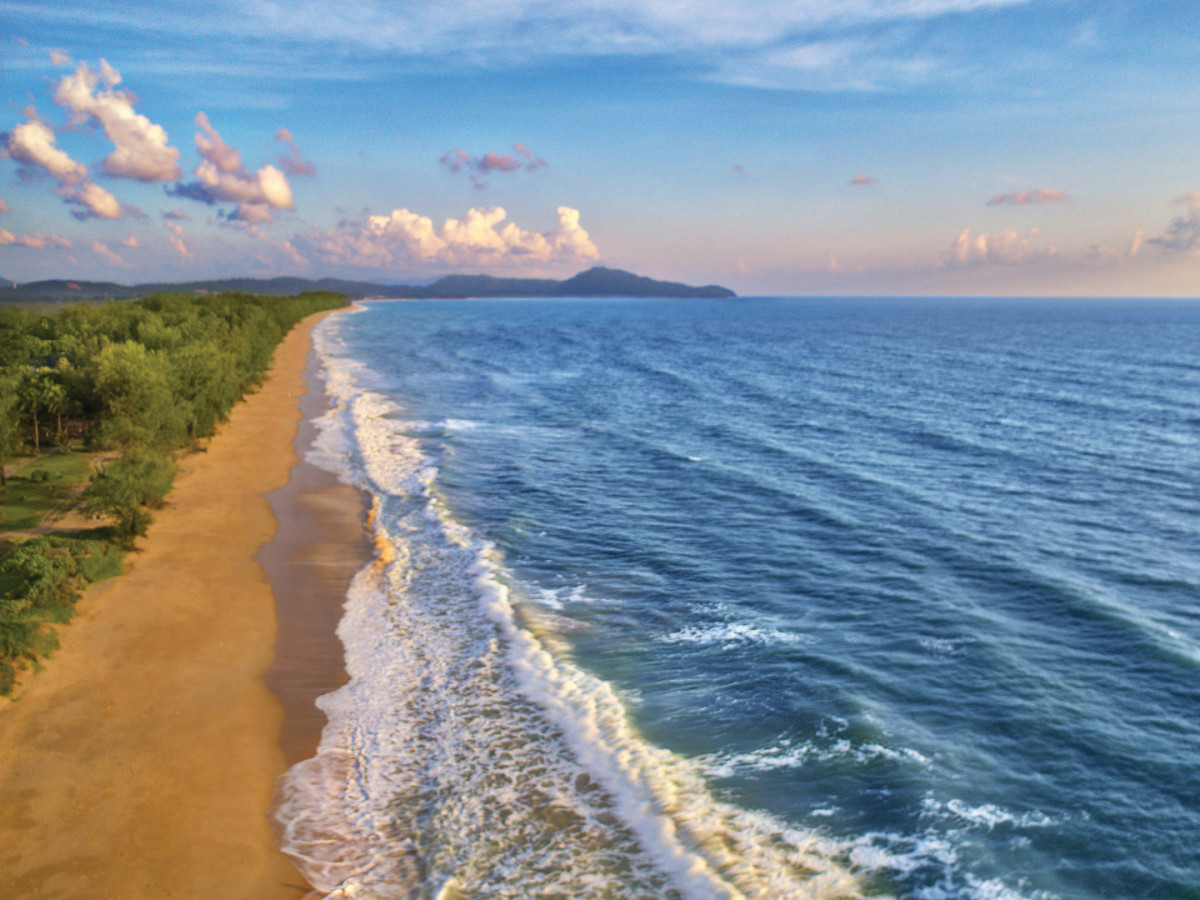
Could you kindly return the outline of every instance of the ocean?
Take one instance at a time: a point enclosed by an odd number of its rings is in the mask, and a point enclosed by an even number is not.
[[[626,299],[366,303],[322,322],[315,337],[332,403],[310,459],[370,493],[378,560],[355,578],[340,629],[350,683],[319,701],[329,717],[318,754],[284,776],[277,819],[283,845],[319,889],[334,897],[405,898],[1200,898],[1200,302],[1155,300],[829,299],[751,298],[730,301]]]

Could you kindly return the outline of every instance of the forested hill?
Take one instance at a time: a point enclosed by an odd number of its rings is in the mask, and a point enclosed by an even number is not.
[[[734,298],[735,292],[716,285],[698,287],[648,278],[617,269],[595,267],[566,280],[502,278],[485,275],[448,275],[426,285],[395,285],[329,278],[316,280],[293,277],[266,279],[231,279],[168,283],[149,283],[130,286],[107,282],[52,280],[20,284],[0,280],[0,303],[50,303],[139,298],[159,293],[184,293],[201,294],[233,292],[279,296],[321,291],[340,293],[352,298],[391,298],[424,299],[504,297],[576,297],[629,296],[679,298]]]

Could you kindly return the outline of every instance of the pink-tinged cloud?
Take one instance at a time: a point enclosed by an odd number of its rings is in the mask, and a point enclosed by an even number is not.
[[[71,55],[64,50],[56,49],[49,50],[49,57],[52,65],[58,66],[71,65],[73,62]]]
[[[195,142],[203,161],[193,170],[198,181],[168,187],[167,192],[173,196],[186,197],[210,204],[222,201],[236,202],[240,204],[230,218],[252,222],[270,221],[270,209],[289,210],[294,209],[294,200],[290,186],[283,172],[271,165],[266,165],[252,173],[243,167],[240,152],[226,143],[201,111],[194,120],[200,130],[195,134]]]
[[[137,236],[129,235],[121,241],[122,245],[131,248],[137,248],[140,246]]]
[[[1069,196],[1059,190],[1046,188],[1041,188],[1013,193],[995,195],[988,201],[987,206],[1010,205],[1020,206],[1040,203],[1059,202],[1067,200]]]
[[[9,209],[8,205],[4,200],[0,200],[0,214],[9,214]]]
[[[99,256],[113,266],[120,267],[128,267],[128,263],[124,259],[114,252],[103,242],[93,241],[90,246],[91,251]]]
[[[200,111],[193,120],[200,131],[195,134],[195,144],[201,156],[223,174],[233,174],[244,171],[242,164],[240,152],[224,142],[220,135],[211,124],[206,114]]]
[[[465,170],[469,172],[484,176],[496,173],[511,173],[519,170],[532,171],[546,166],[547,162],[522,143],[515,143],[510,153],[502,154],[492,151],[477,157],[471,156],[459,147],[444,154],[439,161],[452,172],[457,173]],[[475,187],[485,187],[486,183],[472,175],[472,182]]]
[[[193,258],[193,254],[186,245],[183,239],[184,231],[182,227],[173,221],[165,221],[164,226],[168,233],[168,240],[184,260]]]
[[[181,210],[176,209],[162,212],[162,218],[166,220],[187,220],[190,218],[187,213]]]
[[[849,183],[854,186],[869,186],[879,183],[876,178],[859,173]]]
[[[285,128],[279,128],[275,134],[276,140],[284,143],[288,148],[288,154],[278,156],[278,162],[288,174],[295,176],[310,176],[316,173],[315,165],[310,161],[304,158],[294,140],[289,130]]]
[[[336,230],[321,232],[314,230],[297,236],[296,241],[305,250],[330,262],[370,268],[410,267],[422,264],[440,266],[532,265],[555,265],[596,260],[599,254],[589,235],[580,225],[578,210],[563,206],[558,208],[558,225],[545,234],[525,230],[510,222],[502,225],[508,214],[500,207],[473,208],[461,219],[448,219],[438,228],[431,219],[403,209],[395,209],[390,215],[369,216],[365,222],[341,222]]]
[[[969,229],[964,229],[953,243],[948,259],[949,264],[959,266],[994,264],[1007,265],[1018,265],[1030,263],[1056,256],[1058,251],[1054,245],[1038,246],[1034,241],[1041,233],[1036,229],[1031,229],[1025,236],[1011,230],[994,234],[984,233],[973,234]]]
[[[94,72],[84,62],[71,74],[61,79],[54,94],[54,101],[71,112],[72,122],[76,125],[95,120],[115,147],[101,165],[107,175],[147,182],[175,181],[180,177],[179,150],[169,145],[166,131],[143,115],[134,112],[134,96],[126,91],[112,89],[121,81],[120,73],[102,59],[99,72]],[[102,83],[106,90],[97,90]]]
[[[16,235],[6,230],[0,229],[0,246],[16,245],[36,249],[69,249],[72,245],[70,241],[59,236],[39,233],[22,235]]]

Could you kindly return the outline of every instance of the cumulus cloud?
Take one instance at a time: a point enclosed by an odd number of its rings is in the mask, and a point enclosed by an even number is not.
[[[14,245],[37,249],[66,249],[72,246],[71,242],[64,238],[54,235],[40,233],[21,235],[16,235],[6,230],[0,229],[0,246]]]
[[[75,185],[62,185],[56,190],[68,203],[80,207],[71,214],[78,219],[85,220],[90,218],[117,219],[125,214],[125,209],[112,193],[90,181]]]
[[[948,261],[952,265],[964,266],[985,264],[1018,265],[1045,259],[1057,255],[1057,248],[1052,245],[1038,246],[1034,241],[1040,234],[1039,229],[1031,229],[1025,236],[1011,230],[993,234],[985,233],[972,234],[971,229],[964,229],[953,243]]]
[[[27,121],[18,125],[10,132],[2,136],[5,144],[4,156],[20,163],[30,169],[43,169],[61,182],[71,184],[79,183],[88,177],[87,167],[73,160],[67,153],[56,146],[56,137],[53,130],[39,118],[33,109],[25,109]]]
[[[1039,188],[1012,193],[995,195],[987,202],[987,206],[1010,205],[1020,206],[1032,204],[1065,201],[1069,196],[1059,190],[1047,188]]]
[[[546,161],[520,142],[514,144],[509,153],[502,154],[490,151],[480,156],[471,156],[459,147],[444,153],[439,162],[453,173],[466,172],[471,173],[472,183],[477,187],[487,186],[478,176],[485,176],[497,173],[509,173],[519,171],[534,171],[547,165]]]
[[[134,96],[126,91],[113,89],[121,82],[121,74],[102,58],[98,72],[92,71],[85,62],[73,73],[61,79],[54,94],[55,102],[69,110],[74,124],[80,124],[92,120],[98,122],[115,148],[102,162],[103,171],[108,175],[148,182],[171,181],[180,178],[179,150],[169,145],[166,130],[133,110]],[[106,90],[97,90],[102,83]]]
[[[1173,219],[1163,234],[1148,239],[1147,242],[1170,251],[1182,253],[1192,253],[1200,251],[1200,191],[1192,191],[1174,202],[1187,206],[1187,210],[1184,214]]]
[[[279,128],[275,134],[276,140],[285,144],[288,148],[288,153],[278,157],[278,162],[288,174],[295,176],[310,176],[315,174],[315,165],[310,161],[304,158],[294,140],[289,130],[285,128]]]
[[[222,201],[236,202],[240,205],[230,217],[241,221],[261,222],[270,220],[270,209],[289,210],[295,208],[291,189],[283,172],[269,164],[252,173],[243,166],[240,152],[225,142],[209,121],[205,113],[201,112],[194,119],[199,130],[194,139],[203,161],[194,169],[197,181],[166,188],[170,195],[193,199],[210,204]]]
[[[137,236],[129,235],[121,241],[122,245],[132,248],[137,248],[140,246]]]
[[[54,131],[31,109],[26,109],[27,121],[16,126],[11,132],[0,136],[4,146],[3,156],[18,161],[25,169],[24,178],[32,177],[40,168],[59,181],[55,191],[69,204],[80,207],[71,214],[80,219],[96,218],[113,219],[120,218],[127,211],[110,192],[89,180],[87,167],[77,162],[57,146]]]
[[[855,176],[849,183],[854,186],[870,186],[877,183],[877,179],[860,173]]]
[[[303,247],[331,262],[374,268],[400,267],[427,264],[443,266],[464,266],[546,264],[552,265],[595,260],[599,254],[588,233],[580,226],[578,210],[564,206],[558,208],[558,224],[548,233],[527,231],[510,222],[503,224],[508,214],[500,207],[473,208],[461,219],[449,218],[438,228],[430,218],[404,209],[394,209],[390,215],[369,216],[365,222],[343,222],[333,231],[319,232],[315,230],[296,237]]]

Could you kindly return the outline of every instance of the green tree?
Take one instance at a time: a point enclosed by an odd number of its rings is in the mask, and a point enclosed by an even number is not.
[[[93,517],[112,518],[118,539],[127,546],[131,546],[134,538],[144,536],[152,518],[147,508],[160,506],[170,488],[177,466],[169,457],[139,449],[107,465],[94,477],[84,493],[83,504],[84,512]]]

